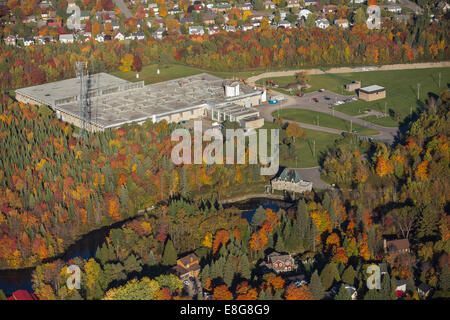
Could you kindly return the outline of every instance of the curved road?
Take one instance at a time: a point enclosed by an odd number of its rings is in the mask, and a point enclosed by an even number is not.
[[[273,122],[274,118],[272,117],[272,113],[280,109],[298,109],[314,111],[324,113],[330,115],[332,112],[326,104],[310,102],[313,97],[328,95],[337,95],[331,92],[325,91],[320,93],[314,92],[306,94],[301,98],[294,96],[283,95],[287,98],[286,102],[280,104],[266,104],[258,106],[257,109],[265,120],[269,122]],[[348,121],[352,121],[354,124],[370,128],[380,132],[378,135],[369,136],[375,140],[391,144],[394,140],[399,128],[384,127],[368,122],[357,117],[348,115],[338,111],[333,111],[334,116]],[[310,129],[331,133],[340,134],[345,131],[336,129],[308,124],[299,122],[300,126]]]
[[[301,71],[307,71],[311,75],[323,74],[330,73],[350,73],[354,72],[375,71],[395,70],[418,69],[436,68],[445,67],[450,67],[450,61],[443,61],[441,62],[437,62],[404,64],[400,64],[384,65],[377,67],[376,66],[356,67],[355,68],[347,67],[332,68],[324,72],[320,69],[316,68],[312,69],[305,69],[270,72],[263,73],[246,79],[246,83],[251,86],[255,86],[257,80],[274,77],[292,76]]]

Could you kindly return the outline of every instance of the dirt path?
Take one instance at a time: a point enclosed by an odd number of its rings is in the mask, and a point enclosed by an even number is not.
[[[383,65],[378,67],[374,66],[358,67],[353,68],[347,67],[331,68],[325,72],[320,69],[304,69],[311,75],[315,75],[329,73],[349,73],[356,72],[375,71],[396,70],[419,69],[435,68],[446,67],[450,67],[450,61],[445,61],[441,62],[437,62],[405,64],[401,64]],[[303,69],[296,70],[280,71],[272,72],[268,72],[264,73],[251,77],[246,80],[247,84],[251,86],[255,86],[256,82],[261,79],[267,78],[288,76],[292,76]]]

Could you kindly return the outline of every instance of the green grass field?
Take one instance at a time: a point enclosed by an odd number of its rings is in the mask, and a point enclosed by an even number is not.
[[[353,124],[352,126],[349,121],[335,117],[334,116],[319,112],[307,110],[293,109],[287,109],[279,111],[280,118],[306,123],[319,126],[341,130],[345,131],[350,132],[350,129],[355,130],[359,133],[365,135],[375,135],[379,133],[378,131],[368,128]],[[274,112],[271,116],[278,117],[278,112]]]
[[[318,166],[318,155],[325,150],[334,143],[336,139],[341,136],[333,134],[307,129],[302,129],[306,133],[306,137],[301,139],[297,139],[296,144],[296,148],[297,160],[294,156],[287,159],[280,158],[280,166],[293,167],[306,168]],[[265,125],[262,128],[268,129],[279,128],[274,124],[265,121]],[[270,145],[270,133],[268,133],[268,142]],[[315,155],[314,152],[314,142],[315,144]]]
[[[202,73],[208,73],[223,78],[229,78],[236,77],[245,79],[249,77],[263,73],[265,71],[253,71],[231,72],[224,72],[210,71],[188,66],[175,64],[171,64],[160,67],[160,75],[157,74],[158,64],[145,66],[139,74],[139,79],[136,78],[136,72],[132,71],[126,72],[118,71],[111,74],[125,80],[134,82],[143,80],[146,85],[149,84],[166,81],[174,79]]]
[[[322,88],[341,94],[355,94],[344,91],[344,85],[354,80],[361,81],[363,87],[375,84],[385,87],[387,91],[387,98],[376,101],[368,102],[359,100],[336,107],[336,110],[343,112],[350,115],[359,115],[370,109],[385,113],[385,109],[389,117],[376,118],[375,116],[368,116],[363,119],[378,124],[391,127],[395,126],[412,112],[425,103],[431,93],[438,95],[450,85],[450,68],[431,68],[429,69],[420,69],[364,72],[336,74],[316,75],[311,75],[309,83],[310,87],[303,92],[308,92],[315,91]],[[293,76],[258,80],[260,84],[267,80],[271,80],[283,87],[284,86],[295,81]],[[418,84],[420,85],[419,90],[419,99],[417,99]],[[439,74],[441,80],[439,85]]]

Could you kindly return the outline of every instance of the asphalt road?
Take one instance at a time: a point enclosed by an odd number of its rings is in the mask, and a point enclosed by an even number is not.
[[[272,112],[284,109],[296,109],[309,110],[328,114],[345,120],[350,121],[354,124],[370,128],[380,132],[378,135],[369,136],[375,140],[391,144],[394,140],[397,134],[398,128],[394,128],[384,127],[368,122],[357,117],[348,115],[344,113],[330,109],[330,105],[335,101],[349,98],[349,96],[345,96],[324,90],[326,91],[308,93],[301,97],[284,95],[288,101],[277,104],[264,104],[257,107],[260,112],[260,114],[267,122],[273,122]],[[302,127],[325,132],[340,134],[345,131],[312,125],[303,123],[299,123]],[[313,98],[317,98],[320,102],[313,102]],[[325,100],[324,96],[330,97],[330,100]]]
[[[131,18],[133,16],[132,14],[126,5],[123,0],[113,0],[113,1],[116,6],[116,7],[120,9],[120,12],[124,14],[126,18]]]

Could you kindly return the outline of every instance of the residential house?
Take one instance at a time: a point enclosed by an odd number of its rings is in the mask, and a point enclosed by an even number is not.
[[[353,3],[356,4],[363,4],[367,1],[365,0],[353,0]]]
[[[384,239],[383,243],[384,245],[384,249],[385,253],[392,255],[396,255],[410,252],[410,245],[408,239],[388,240]]]
[[[225,12],[231,10],[232,6],[230,4],[226,3],[220,3],[222,4],[218,4],[213,7],[212,10],[217,13],[220,12]]]
[[[139,40],[144,40],[145,38],[145,34],[140,30],[135,33],[133,33],[134,39]]]
[[[51,19],[49,19],[46,21],[46,25],[49,27],[57,28],[61,28],[62,26],[62,22],[60,21],[55,21]]]
[[[280,11],[280,20],[285,20],[287,16],[287,12],[285,11],[280,10],[279,13]]]
[[[298,14],[299,18],[304,18],[306,20],[308,16],[312,13],[310,10],[306,9],[301,9]]]
[[[171,269],[171,273],[172,272],[176,275],[182,280],[189,280],[189,278],[197,278],[200,272],[201,267],[200,266],[198,257],[193,253],[190,254],[177,260],[177,265]]]
[[[393,18],[396,22],[401,23],[406,25],[411,17],[410,15],[406,14],[398,14],[393,17]]]
[[[118,32],[114,35],[114,39],[120,41],[121,41],[125,40],[125,36],[120,32]]]
[[[203,4],[201,3],[197,4],[194,4],[193,7],[193,11],[198,12],[203,11],[205,8]]]
[[[390,12],[397,13],[401,13],[402,11],[402,10],[401,6],[395,5],[387,5],[389,6],[385,6],[385,10]]]
[[[332,14],[336,13],[337,11],[337,6],[335,5],[328,5],[323,7],[322,11],[325,15]]]
[[[241,30],[244,31],[248,31],[253,29],[254,28],[253,24],[244,24],[241,26]]]
[[[286,3],[287,5],[286,6],[287,8],[300,7],[299,0],[287,0]]]
[[[240,10],[243,11],[249,10],[249,11],[253,10],[253,5],[250,3],[246,3],[242,4],[237,4],[235,7]]]
[[[290,254],[284,254],[276,252],[273,252],[267,256],[267,262],[264,262],[260,265],[267,268],[267,269],[275,271],[276,273],[287,272],[293,271],[297,269],[297,266],[293,258]]]
[[[215,18],[217,15],[212,12],[209,12],[204,15],[204,19],[203,20],[204,24],[208,25],[215,24]]]
[[[286,28],[286,29],[288,28],[292,28],[293,26],[290,22],[286,20],[283,20],[277,23],[277,27]]]
[[[104,42],[105,40],[105,35],[100,33],[101,34],[98,34],[95,38],[96,41],[99,42]]]
[[[323,29],[329,28],[330,24],[328,20],[324,18],[320,18],[315,21],[316,27]]]
[[[33,45],[35,44],[35,40],[32,38],[24,38],[23,40],[24,46],[28,46]]]
[[[217,26],[211,26],[207,28],[209,36],[210,35],[217,34],[219,31],[220,33],[220,28]]]
[[[5,44],[7,45],[11,45],[15,46],[16,45],[16,41],[17,41],[15,36],[10,35],[8,36],[4,39]]]
[[[155,15],[159,13],[159,9],[157,4],[155,3],[152,3],[148,4],[148,10],[153,10],[153,11]]]
[[[313,6],[317,5],[317,1],[315,0],[304,0],[305,7],[312,6]]]
[[[86,10],[82,10],[81,12],[80,10],[80,22],[85,21],[90,19],[90,11]]]
[[[23,23],[35,23],[36,21],[36,17],[34,16],[26,16],[28,17],[24,17],[22,20]]]
[[[275,9],[276,7],[276,5],[272,2],[274,1],[269,0],[264,2],[264,7],[266,10],[271,9]]]
[[[73,43],[74,41],[74,39],[73,34],[61,34],[59,37],[59,42],[67,44],[68,43]]]
[[[284,168],[280,175],[280,176],[274,178],[271,182],[271,187],[272,191],[277,190],[288,192],[293,192],[300,193],[307,192],[312,190],[312,182],[302,180],[298,172],[294,169]]]
[[[421,283],[417,288],[418,293],[424,298],[427,298],[431,294],[432,288],[428,285],[425,283]]]
[[[6,299],[9,300],[38,300],[36,296],[32,292],[31,295],[28,291],[24,290],[16,290],[11,296]]]
[[[115,31],[119,29],[120,29],[120,23],[118,21],[114,21],[110,24],[112,24],[112,28],[114,32]]]
[[[183,12],[179,9],[171,8],[173,9],[169,9],[168,11],[168,15],[173,15],[178,14]]]
[[[180,19],[180,23],[181,25],[186,24],[190,25],[194,24],[194,18],[190,17],[184,17]]]
[[[188,31],[189,35],[204,35],[204,28],[201,26],[189,26],[189,27]]]
[[[444,12],[445,13],[450,10],[450,4],[445,1],[442,1],[440,2],[436,5],[437,9],[438,9]]]
[[[38,44],[44,45],[49,43],[54,42],[54,40],[53,36],[40,36],[36,39],[38,40]]]
[[[152,35],[154,38],[158,39],[162,39],[164,35],[164,33],[166,30],[166,28],[162,27],[158,28]]]
[[[406,292],[407,286],[407,281],[403,279],[399,280],[396,280],[396,293],[398,297],[399,297],[403,296]]]
[[[233,26],[226,25],[224,30],[227,32],[236,32],[236,28]]]
[[[349,28],[349,21],[346,19],[336,19],[334,22],[335,26],[336,24],[337,26],[345,29]]]

